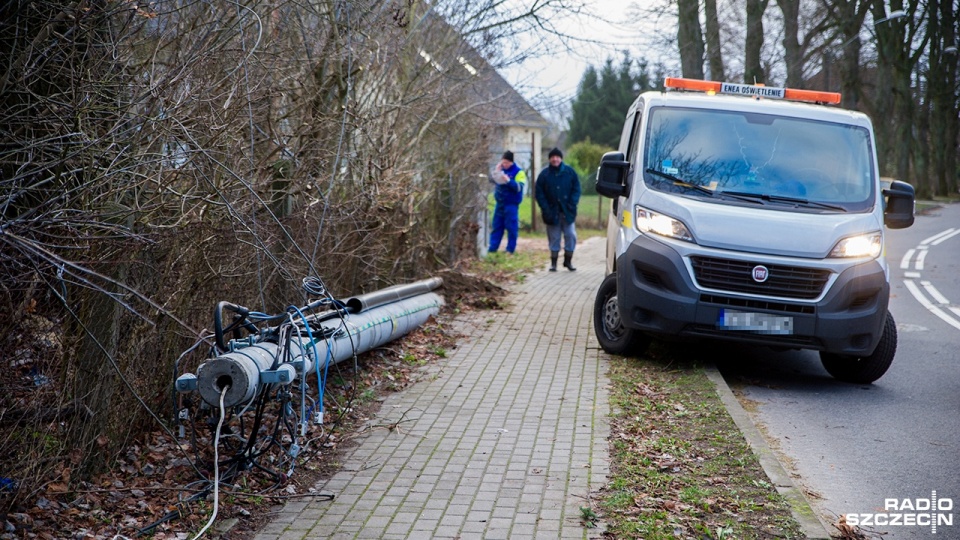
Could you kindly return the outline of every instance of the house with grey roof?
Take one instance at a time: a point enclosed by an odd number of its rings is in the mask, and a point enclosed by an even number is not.
[[[439,16],[428,13],[424,16],[452,35],[443,41],[437,40],[432,43],[446,43],[442,50],[420,50],[420,56],[426,65],[443,72],[458,83],[466,83],[462,90],[465,95],[464,107],[491,125],[491,135],[479,139],[477,143],[486,145],[489,158],[487,171],[478,171],[478,181],[487,182],[487,175],[492,172],[505,150],[513,151],[516,164],[526,170],[530,179],[525,188],[525,196],[533,196],[533,180],[538,172],[545,166],[543,142],[551,124],[523,96],[500,75],[494,67],[451,26],[439,20]],[[490,216],[485,211],[478,218],[478,251],[481,256],[485,255],[490,221]],[[522,221],[532,220],[532,216],[521,216]]]

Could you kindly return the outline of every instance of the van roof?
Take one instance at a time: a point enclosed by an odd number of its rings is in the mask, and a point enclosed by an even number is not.
[[[762,97],[825,104],[841,104],[841,93],[781,87],[771,87],[764,84],[745,84],[672,77],[666,77],[664,87],[669,89],[705,92],[709,94],[728,94],[753,97]]]
[[[698,92],[670,91],[650,91],[640,94],[631,108],[631,113],[642,105],[647,108],[655,106],[673,106],[744,112],[752,112],[848,124],[872,128],[872,123],[865,114],[836,107],[800,102],[724,94],[710,95]]]

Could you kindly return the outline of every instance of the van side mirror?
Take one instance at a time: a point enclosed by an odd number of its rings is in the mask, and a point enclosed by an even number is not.
[[[608,152],[602,156],[597,175],[596,186],[596,191],[600,194],[608,197],[615,198],[622,196],[626,196],[629,192],[629,187],[625,182],[630,165],[622,152]]]
[[[915,190],[913,186],[906,182],[894,180],[881,191],[884,196],[884,222],[886,226],[892,229],[900,229],[910,227],[914,222]]]

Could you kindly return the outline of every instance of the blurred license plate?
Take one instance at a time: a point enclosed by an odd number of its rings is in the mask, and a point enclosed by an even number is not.
[[[762,313],[744,312],[732,310],[721,310],[718,324],[719,328],[727,330],[748,331],[766,334],[786,335],[793,334],[793,318],[786,316],[778,316]]]

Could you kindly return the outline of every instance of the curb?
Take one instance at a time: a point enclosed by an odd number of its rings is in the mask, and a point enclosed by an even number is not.
[[[794,482],[777,458],[775,454],[727,384],[725,380],[715,366],[709,365],[704,368],[707,377],[712,381],[723,404],[757,457],[762,468],[778,491],[787,501],[794,517],[799,524],[805,537],[810,540],[832,540],[827,528],[820,520],[802,491]]]

